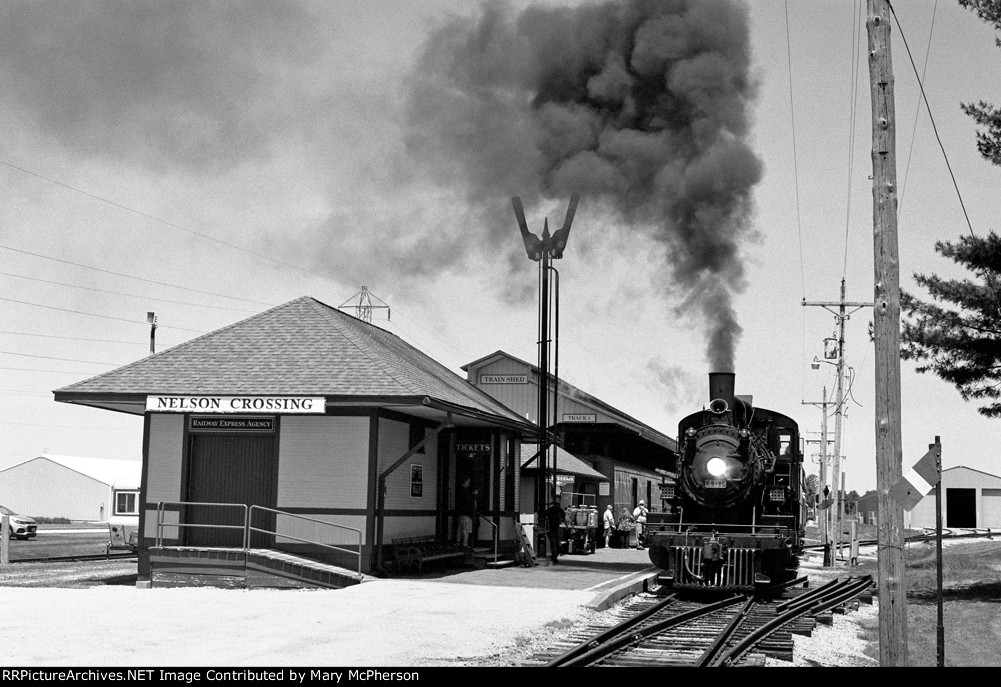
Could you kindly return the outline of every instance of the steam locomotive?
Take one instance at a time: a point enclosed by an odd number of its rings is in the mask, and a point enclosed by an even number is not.
[[[794,578],[803,543],[806,506],[798,424],[780,412],[754,407],[750,396],[734,396],[734,373],[710,373],[709,378],[710,401],[708,407],[679,421],[677,477],[673,486],[665,486],[662,495],[667,512],[649,514],[645,539],[651,561],[662,570],[659,582],[669,588],[753,592]]]

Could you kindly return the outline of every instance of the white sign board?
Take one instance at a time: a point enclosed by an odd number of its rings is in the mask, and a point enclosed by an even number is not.
[[[241,414],[254,413],[285,414],[323,414],[325,410],[325,397],[279,396],[208,396],[186,395],[147,395],[146,412],[163,412],[184,413],[188,412],[209,413],[237,413]]]

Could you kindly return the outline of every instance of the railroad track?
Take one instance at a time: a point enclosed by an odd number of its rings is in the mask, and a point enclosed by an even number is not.
[[[75,562],[98,561],[128,559],[136,559],[138,554],[129,552],[115,552],[117,553],[85,554],[77,555],[57,556],[26,558],[21,558],[10,561],[10,564],[35,563],[56,562]]]
[[[942,535],[943,540],[982,538],[992,539],[994,535],[999,534],[997,530],[974,528],[965,528],[961,529],[953,528],[943,528]],[[922,534],[912,535],[905,538],[905,543],[926,542],[936,540],[936,534],[934,529],[924,528]],[[858,539],[858,546],[875,546],[879,544],[878,539]],[[803,545],[803,550],[822,550],[825,546],[821,543],[812,543]],[[849,541],[842,541],[843,546],[850,545]]]
[[[690,666],[715,667],[739,665],[764,665],[767,656],[789,661],[793,658],[793,634],[810,634],[818,620],[846,604],[868,595],[873,583],[870,576],[833,581],[812,590],[795,590],[787,600],[738,595],[708,603],[681,599],[674,594],[660,598],[648,593],[640,596],[620,612],[620,620],[602,628],[591,628],[594,632],[590,636],[565,638],[560,644],[530,659],[525,665],[553,667],[589,666],[618,667],[651,666]]]

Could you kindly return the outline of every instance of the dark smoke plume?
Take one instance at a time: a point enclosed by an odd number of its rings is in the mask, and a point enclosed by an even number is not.
[[[465,188],[473,206],[520,194],[527,206],[544,199],[565,203],[571,192],[580,192],[583,203],[605,207],[619,217],[621,232],[647,231],[663,244],[673,284],[681,293],[679,311],[699,313],[708,324],[707,351],[713,371],[732,371],[739,328],[731,297],[744,288],[740,245],[750,237],[751,190],[762,174],[762,165],[748,144],[748,109],[756,88],[750,76],[749,28],[746,7],[726,0],[629,0],[562,8],[531,7],[516,15],[500,2],[486,4],[480,17],[451,19],[430,37],[411,80],[409,149],[443,183]],[[507,221],[496,227],[510,241],[512,228],[509,210],[496,206]]]

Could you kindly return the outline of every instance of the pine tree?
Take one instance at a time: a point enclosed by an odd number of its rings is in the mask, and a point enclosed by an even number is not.
[[[935,275],[914,275],[917,283],[928,290],[934,303],[925,302],[905,292],[901,292],[901,311],[904,315],[901,334],[901,358],[918,362],[917,372],[933,372],[956,387],[965,401],[1001,398],[1001,302],[999,296],[1001,265],[1001,238],[992,232],[986,237],[961,237],[958,243],[937,242],[936,251],[971,270],[979,281],[943,279]],[[1001,166],[1001,110],[984,101],[976,103],[962,103],[961,107],[982,129],[976,133],[977,147],[982,156],[994,165]],[[958,0],[959,4],[1001,32],[1001,0]],[[1001,417],[1001,401],[992,401],[980,406],[978,412],[989,417]],[[952,304],[952,308],[943,307],[935,303]],[[996,38],[996,45],[1001,48],[1001,38]]]
[[[976,133],[977,147],[982,156],[993,164],[1001,166],[1001,110],[982,100],[977,103],[961,103],[962,110],[979,124],[984,129]],[[982,20],[993,25],[997,30],[1001,31],[1001,0],[958,0],[961,6],[974,12]],[[996,45],[1001,48],[1001,38],[996,38]]]
[[[917,283],[928,290],[933,302],[925,302],[905,292],[901,292],[901,312],[907,316],[902,320],[901,343],[901,359],[918,361],[917,372],[931,372],[956,386],[964,400],[1001,399],[1001,305],[997,275],[1001,268],[1001,237],[992,232],[985,237],[961,237],[958,243],[938,242],[935,247],[936,251],[971,270],[978,276],[979,281],[944,279],[936,275],[914,275]],[[981,405],[977,412],[989,417],[1001,417],[1001,400]],[[936,303],[949,304],[955,307],[944,307]]]

